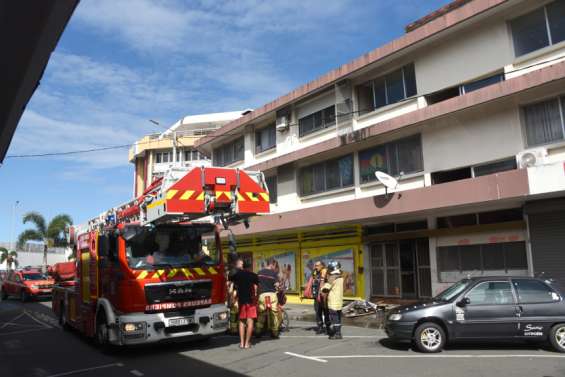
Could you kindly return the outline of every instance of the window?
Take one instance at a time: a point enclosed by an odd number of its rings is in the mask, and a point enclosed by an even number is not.
[[[155,154],[156,162],[157,163],[167,163],[172,162],[172,152],[158,152]]]
[[[243,136],[234,141],[224,145],[214,150],[213,154],[214,162],[214,166],[224,166],[229,165],[236,162],[244,160],[244,140]]]
[[[473,288],[466,296],[470,301],[470,305],[503,305],[514,304],[514,298],[512,292],[511,286],[509,282],[482,282]]]
[[[496,274],[504,274],[527,273],[527,259],[525,242],[507,242],[503,243],[472,245],[448,246],[438,248],[438,264],[440,281],[445,282],[453,282],[458,280],[467,275]]]
[[[518,295],[518,299],[520,303],[547,303],[561,300],[560,299],[558,294],[541,281],[529,279],[513,279],[513,283]]]
[[[526,136],[528,145],[533,146],[559,141],[564,139],[564,117],[563,110],[565,102],[565,97],[560,99],[553,99],[543,102],[522,107],[523,113],[523,118],[525,125]]]
[[[376,180],[375,171],[382,171],[394,176],[400,175],[401,173],[406,174],[416,173],[423,170],[423,166],[421,140],[420,135],[411,137],[381,145],[359,152],[360,173],[361,183],[371,182]]]
[[[300,172],[301,195],[304,196],[346,187],[353,185],[353,158],[351,154],[340,158],[309,166],[301,169]]]
[[[475,213],[451,216],[437,218],[437,226],[439,229],[456,228],[465,226],[482,225],[518,221],[522,221],[523,219],[522,208],[516,208],[514,209],[509,209],[494,211],[484,212],[476,214]]]
[[[416,82],[414,64],[412,63],[384,76],[360,85],[357,89],[360,113],[370,112],[381,107],[402,101],[417,94]]]
[[[207,157],[203,154],[199,152],[196,150],[190,150],[190,149],[184,151],[184,160],[185,162],[194,161],[207,160]]]
[[[500,82],[504,80],[504,74],[497,74],[492,76],[482,79],[471,82],[460,86],[461,95],[492,85]]]
[[[430,105],[448,100],[448,99],[456,97],[460,95],[460,89],[457,85],[456,87],[453,87],[441,90],[425,96],[428,105]]]
[[[276,147],[276,127],[274,123],[266,127],[255,132],[255,146],[256,144],[255,152],[259,153]]]
[[[326,108],[304,117],[299,119],[299,136],[301,137],[322,129],[324,129],[335,125],[336,121],[335,114],[335,104]]]
[[[428,105],[430,105],[444,101],[458,96],[463,95],[482,88],[504,81],[505,77],[503,73],[500,73],[481,79],[470,82],[460,85],[448,88],[426,95],[425,97]]]
[[[446,171],[434,172],[431,175],[432,180],[432,184],[439,184],[451,182],[466,179],[472,178],[472,172],[471,167],[467,167],[458,169]]]
[[[515,19],[510,22],[513,38],[515,52],[516,56],[521,56],[544,47],[558,43],[565,40],[565,1],[561,0],[557,0],[545,6]]]
[[[265,178],[266,183],[268,188],[269,194],[270,203],[277,203],[277,176],[271,176]]]
[[[517,169],[517,164],[515,158],[512,158],[504,160],[495,162],[478,166],[473,167],[473,172],[475,177],[483,176],[486,175],[493,174],[505,171],[513,170]]]

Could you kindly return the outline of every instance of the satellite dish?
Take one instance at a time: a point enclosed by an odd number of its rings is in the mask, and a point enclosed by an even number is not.
[[[396,189],[398,185],[398,181],[393,177],[381,171],[377,171],[376,170],[375,175],[378,181],[384,185],[386,189],[392,189],[390,190]]]

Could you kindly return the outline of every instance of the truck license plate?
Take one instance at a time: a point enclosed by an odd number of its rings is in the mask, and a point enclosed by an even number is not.
[[[178,326],[183,326],[191,324],[195,323],[194,322],[194,317],[186,317],[184,318],[178,318],[170,319],[169,322],[169,327]]]

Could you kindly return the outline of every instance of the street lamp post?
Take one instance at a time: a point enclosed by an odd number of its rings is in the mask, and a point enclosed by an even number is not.
[[[15,230],[15,225],[16,209],[20,202],[18,200],[13,204],[12,211],[12,220],[11,225],[10,242],[10,246],[11,250],[15,250],[16,247],[14,238]]]

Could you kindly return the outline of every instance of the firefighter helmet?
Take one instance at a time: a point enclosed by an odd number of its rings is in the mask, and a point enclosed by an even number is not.
[[[328,271],[331,273],[335,271],[341,270],[341,264],[337,261],[333,260],[328,263]]]

